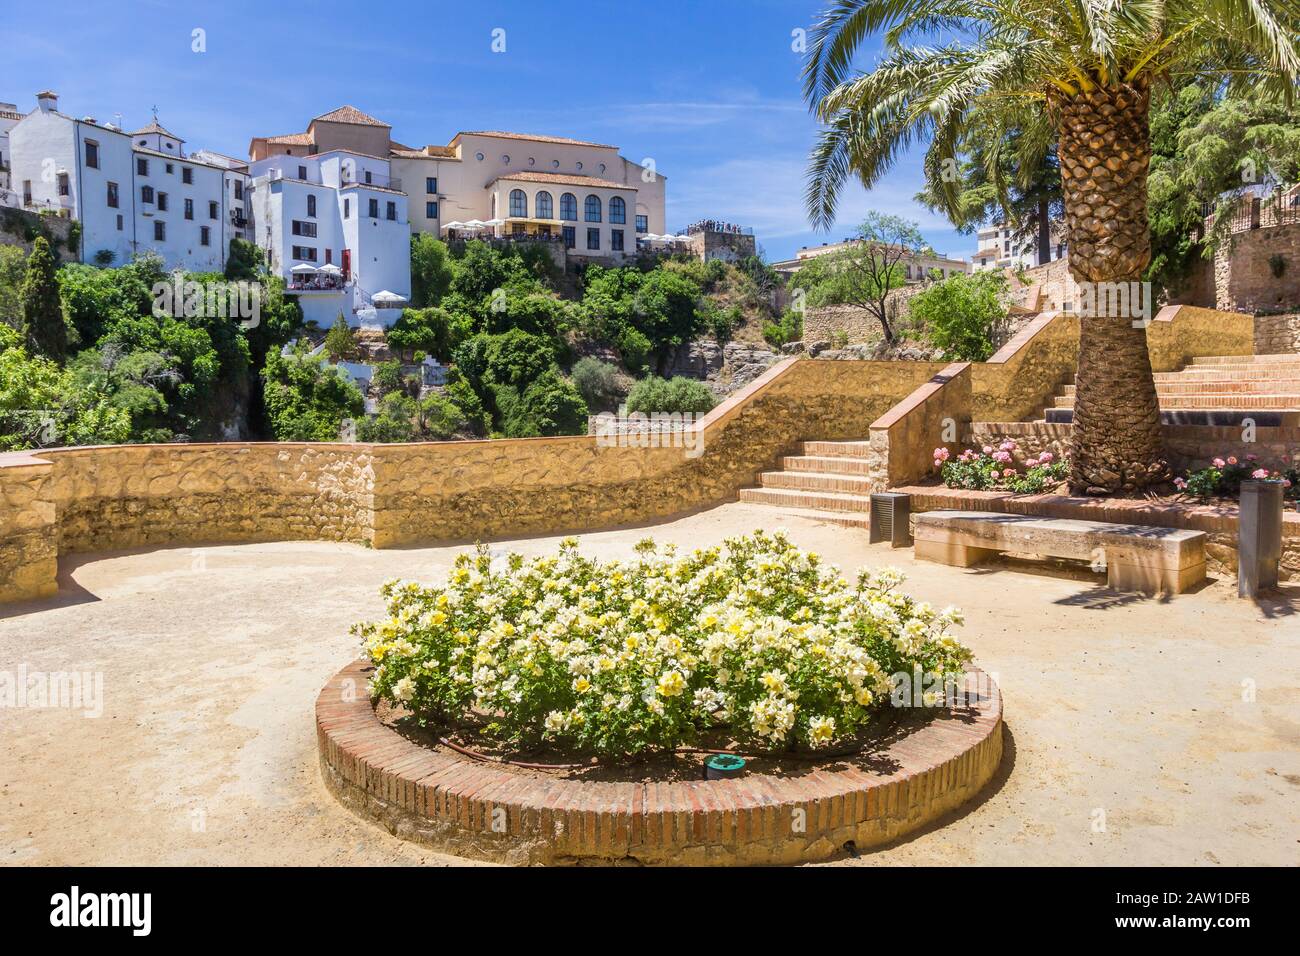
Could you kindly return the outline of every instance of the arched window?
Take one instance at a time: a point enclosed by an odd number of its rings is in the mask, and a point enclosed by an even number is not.
[[[536,217],[540,219],[549,219],[553,218],[553,202],[551,194],[547,191],[542,190],[537,193],[534,200],[535,212]]]
[[[602,205],[601,200],[594,194],[586,197],[584,204],[585,210],[585,221],[590,222],[602,222]]]
[[[610,199],[609,204],[609,222],[617,224],[626,224],[626,206],[623,198],[616,196]]]
[[[577,203],[575,195],[571,193],[563,193],[560,199],[560,220],[577,221],[578,217],[577,212]]]
[[[521,189],[513,189],[510,194],[509,199],[510,217],[527,217],[527,201],[526,194]]]

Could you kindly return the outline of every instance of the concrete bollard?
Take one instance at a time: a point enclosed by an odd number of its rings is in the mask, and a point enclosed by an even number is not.
[[[1250,480],[1242,482],[1239,506],[1238,558],[1239,597],[1254,598],[1261,589],[1276,588],[1278,584],[1283,510],[1283,486],[1280,481],[1264,480]]]

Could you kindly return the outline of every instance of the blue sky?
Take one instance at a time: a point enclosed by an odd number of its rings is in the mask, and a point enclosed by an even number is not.
[[[842,238],[870,208],[916,219],[928,241],[941,252],[967,256],[976,243],[912,201],[921,180],[920,152],[905,157],[871,194],[855,185],[842,196],[839,222],[827,235],[810,229],[803,207],[804,169],[816,126],[800,100],[800,56],[792,50],[792,30],[810,26],[822,0],[670,0],[592,4],[542,0],[423,0],[290,4],[236,0],[201,5],[144,0],[49,2],[8,6],[4,56],[0,58],[0,99],[31,110],[37,89],[56,89],[62,112],[137,127],[146,124],[155,105],[162,123],[186,139],[189,150],[205,147],[244,157],[250,137],[302,131],[311,117],[348,102],[393,124],[393,138],[410,145],[447,142],[458,130],[497,129],[578,137],[615,144],[634,161],[652,157],[668,179],[668,222],[670,229],[707,216],[752,225],[769,259],[789,258],[799,246]],[[193,29],[206,30],[206,53],[191,51]],[[505,53],[492,52],[494,29],[505,30]]]

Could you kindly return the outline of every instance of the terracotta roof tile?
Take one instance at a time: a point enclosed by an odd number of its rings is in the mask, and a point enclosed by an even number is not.
[[[562,137],[536,135],[499,131],[464,131],[457,133],[453,141],[461,136],[472,135],[489,136],[510,139],[531,141],[556,144],[585,146],[608,149],[615,149],[616,147],[608,145]]]
[[[262,138],[269,144],[292,145],[310,145],[314,141],[309,133],[305,133],[287,134]]]
[[[345,105],[325,114],[315,117],[312,122],[320,121],[384,127],[388,127],[391,125],[365,113],[350,105]]]
[[[536,172],[519,172],[500,175],[492,181],[507,180],[602,188],[608,188],[635,191],[636,186],[595,177],[556,173]]]
[[[160,134],[180,142],[185,142],[180,137],[161,126],[155,118],[149,125],[131,133],[129,135],[133,136],[145,134]]]

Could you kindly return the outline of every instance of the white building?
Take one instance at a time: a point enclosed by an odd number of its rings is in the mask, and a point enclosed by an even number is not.
[[[156,121],[132,134],[89,117],[77,119],[57,111],[57,94],[46,91],[37,94],[37,109],[18,120],[9,131],[12,188],[22,209],[71,217],[81,223],[80,261],[103,265],[127,263],[137,253],[156,252],[169,268],[216,272],[223,270],[239,204],[233,197],[247,187],[247,174],[240,170],[186,156],[183,141]]]
[[[1038,259],[1037,238],[1016,240],[1013,232],[1006,222],[998,222],[977,231],[978,246],[972,258],[973,271],[1010,268],[1015,269],[1032,267],[1039,264]],[[1064,256],[1066,248],[1063,224],[1054,220],[1050,227],[1051,252],[1049,262]]]
[[[406,196],[392,178],[389,160],[357,152],[338,149],[312,155],[275,154],[251,163],[251,218],[254,241],[266,251],[268,268],[285,278],[290,293],[297,296],[306,320],[328,328],[341,313],[351,325],[388,326],[401,314],[396,308],[410,299],[410,230]]]
[[[10,192],[10,170],[12,157],[8,132],[22,119],[22,114],[18,112],[16,104],[0,102],[0,205],[16,205],[16,196]]]
[[[617,147],[574,139],[496,131],[460,132],[447,144],[411,148],[393,140],[389,124],[347,105],[312,119],[306,132],[252,139],[249,156],[254,163],[277,154],[306,158],[339,148],[390,160],[392,181],[408,198],[410,230],[447,237],[449,223],[499,220],[502,224],[489,230],[496,235],[562,239],[576,257],[617,259],[636,253],[636,234],[665,232],[665,178],[650,164],[644,166],[620,155]]]

